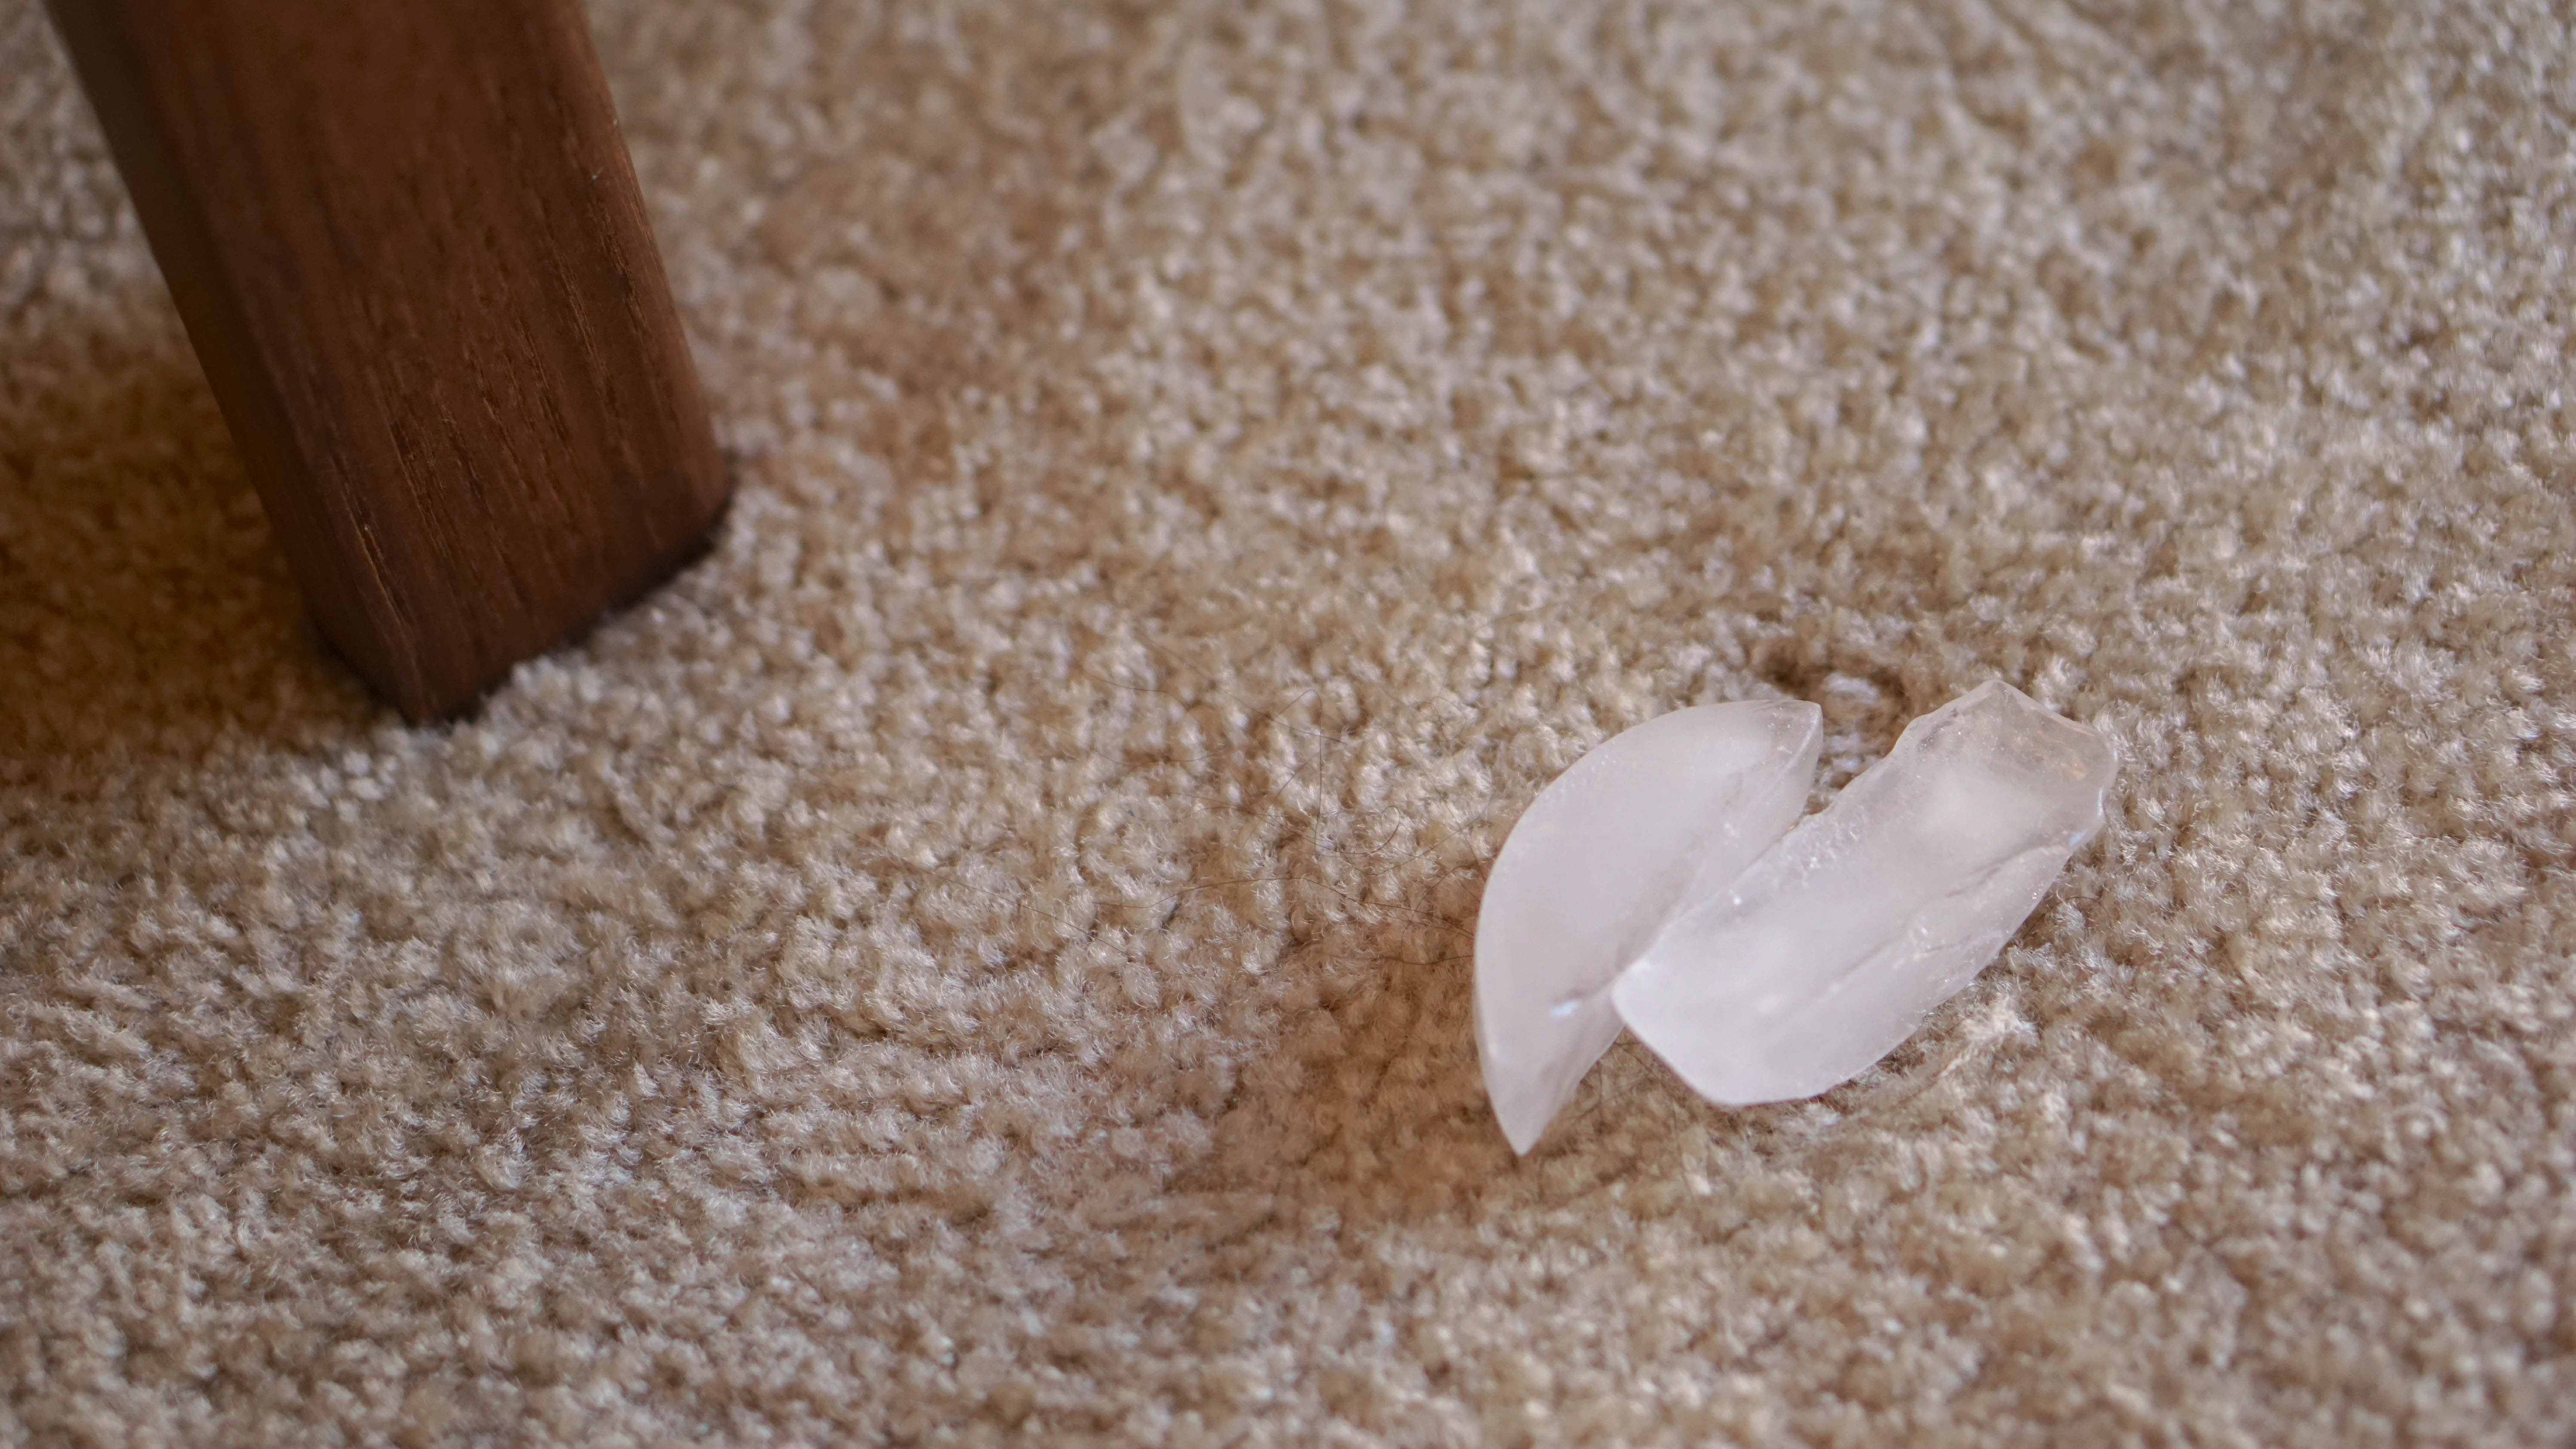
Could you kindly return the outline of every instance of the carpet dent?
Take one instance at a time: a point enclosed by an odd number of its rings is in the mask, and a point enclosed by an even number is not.
[[[601,48],[743,494],[710,558],[448,727],[404,728],[313,641],[69,74],[32,3],[0,0],[0,1441],[37,1444],[464,1443],[2539,1444],[2576,1436],[2576,892],[2576,657],[2569,36],[2548,5],[1414,4],[597,4]],[[1613,1049],[1533,1158],[1515,1165],[1477,1083],[1467,953],[1485,864],[1542,783],[1611,732],[1688,703],[1794,695],[1825,710],[1824,800],[1917,716],[1996,674],[2121,741],[2112,819],[1994,966],[1892,1058],[1820,1100],[1729,1113],[1702,1105],[1631,1042]]]

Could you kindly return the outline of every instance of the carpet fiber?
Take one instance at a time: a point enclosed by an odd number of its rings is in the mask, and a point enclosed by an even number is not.
[[[406,728],[317,646],[66,67],[31,0],[0,5],[0,1442],[36,1445],[684,1443],[2541,1445],[2576,1437],[2576,430],[2566,371],[2576,312],[2575,54],[2560,10],[2534,3],[1631,2],[599,4],[598,35],[742,493],[710,558],[448,728]],[[1512,1158],[1483,1103],[1470,1031],[1471,936],[1485,864],[1539,786],[1610,732],[1687,703],[1795,695],[1826,711],[1826,797],[1920,713],[1995,675],[2117,735],[2127,761],[2109,824],[1994,966],[1889,1061],[1815,1102],[1720,1111],[1623,1042],[1530,1159]]]

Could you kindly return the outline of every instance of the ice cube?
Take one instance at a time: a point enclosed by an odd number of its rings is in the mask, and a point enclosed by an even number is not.
[[[1723,888],[1796,820],[1811,786],[1820,745],[1820,712],[1803,701],[1759,701],[1696,707],[1668,713],[1623,732],[1591,750],[1540,793],[1512,829],[1493,864],[1482,900],[1474,949],[1477,1040],[1486,1088],[1515,1151],[1527,1153],[1621,1028],[1607,994],[1614,980],[1684,905]]]
[[[2073,852],[2100,830],[2117,756],[2106,735],[2058,716],[1998,680],[1909,725],[1890,753],[1708,899],[1689,901],[1618,979],[1612,994],[1617,1013],[1702,1096],[1738,1106],[1811,1096],[1851,1078],[1899,1045],[1934,1007],[1961,989],[1991,960],[2038,903]]]

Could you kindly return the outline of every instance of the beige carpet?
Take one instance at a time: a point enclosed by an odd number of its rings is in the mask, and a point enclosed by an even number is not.
[[[2576,1439],[2576,413],[2576,48],[2551,4],[1771,3],[603,3],[599,35],[744,493],[711,560],[449,729],[404,728],[317,650],[86,114],[31,0],[0,3],[0,1442],[31,1445],[909,1443],[2531,1446]],[[1539,785],[1608,732],[1689,702],[1793,694],[1824,706],[1834,786],[1919,713],[1996,674],[2118,734],[2128,759],[2111,826],[1984,978],[1870,1075],[1813,1103],[1718,1111],[1623,1043],[1530,1160],[1513,1160],[1483,1105],[1471,1040],[1469,943],[1485,863]]]

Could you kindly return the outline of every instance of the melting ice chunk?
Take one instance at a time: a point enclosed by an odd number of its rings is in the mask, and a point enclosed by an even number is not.
[[[1589,752],[1539,794],[1513,828],[1489,873],[1475,940],[1476,1031],[1485,1084],[1504,1130],[1516,1152],[1527,1152],[1621,1028],[1607,994],[1613,981],[1681,907],[1724,888],[1797,819],[1814,776],[1821,738],[1819,710],[1803,701],[1759,701],[1689,708],[1664,715],[1623,732]]]
[[[1856,1075],[1902,1042],[1930,1010],[1965,986],[1996,954],[2037,904],[2074,850],[2099,831],[2117,756],[2105,735],[2066,720],[1998,680],[1911,723],[1886,758],[1855,780],[1823,811],[1797,826],[1712,899],[1687,905],[1617,982],[1613,995],[1618,1015],[1696,1090],[1714,1101],[1740,1105],[1813,1096]]]

